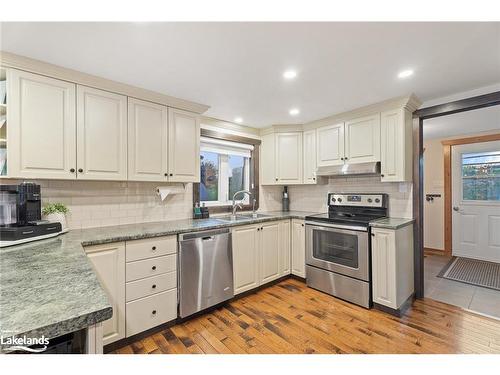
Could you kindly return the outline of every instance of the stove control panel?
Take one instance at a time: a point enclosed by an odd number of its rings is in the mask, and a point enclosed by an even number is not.
[[[344,194],[328,193],[328,204],[332,206],[348,206],[371,207],[387,207],[387,194],[364,194],[350,193]]]

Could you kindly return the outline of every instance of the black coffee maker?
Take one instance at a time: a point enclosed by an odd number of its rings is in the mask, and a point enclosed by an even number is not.
[[[40,185],[30,182],[24,182],[18,185],[0,185],[0,247],[26,242],[42,238],[47,238],[58,234],[61,230],[61,223],[51,223],[41,220],[41,189]]]

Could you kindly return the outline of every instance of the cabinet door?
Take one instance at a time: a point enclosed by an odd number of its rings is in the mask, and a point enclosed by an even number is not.
[[[316,171],[317,167],[316,152],[316,130],[312,130],[303,132],[303,182],[306,184],[316,184]]]
[[[241,226],[233,228],[232,232],[233,262],[234,290],[235,295],[259,286],[259,253],[258,234],[261,232],[256,230],[261,227],[257,225],[250,225],[246,226]]]
[[[152,103],[131,98],[128,98],[128,180],[145,181],[167,181],[167,138],[168,126],[167,107]]]
[[[8,177],[47,178],[76,179],[76,119],[75,98],[76,86],[70,83],[9,68],[7,77],[9,89],[8,98],[9,103],[8,118],[8,135],[9,139],[8,150]]]
[[[101,90],[79,85],[77,89],[77,147],[78,179],[109,180],[127,180],[127,97]]]
[[[174,182],[200,182],[200,124],[198,115],[190,112],[169,108],[168,157],[169,181]]]
[[[291,249],[290,226],[290,220],[289,220],[279,222],[280,228],[279,226],[280,240],[280,276],[284,276],[290,274],[291,270]]]
[[[342,165],[344,156],[344,123],[337,124],[323,127],[317,129],[317,167],[326,166]]]
[[[349,163],[375,162],[380,160],[380,114],[379,114],[351,120],[345,123],[345,160]]]
[[[289,133],[278,133],[275,135],[276,143],[276,153],[275,160],[276,174],[278,179],[278,183],[283,184],[302,184],[303,165],[302,142],[302,132],[291,132]]]
[[[107,294],[110,303],[113,309],[113,315],[110,319],[103,322],[103,344],[106,345],[125,337],[125,244],[123,242],[119,243],[93,246],[85,248],[86,253],[94,268],[100,283]]]
[[[305,278],[305,225],[303,220],[292,219],[292,229],[291,227],[292,234],[291,236],[292,240],[292,264],[291,273],[298,276]]]
[[[273,222],[269,223],[261,224],[260,235],[260,247],[259,245],[261,263],[260,266],[260,284],[264,284],[280,277],[281,273],[280,266],[281,268],[280,255],[281,251],[280,246],[280,236],[279,229],[280,227],[279,222]]]
[[[275,133],[271,134],[267,134],[262,136],[261,140],[260,155],[260,159],[261,185],[272,185],[277,183],[277,179],[275,165],[275,159],[276,155],[275,150]]]
[[[411,181],[412,177],[411,174],[412,170],[411,166],[412,160],[412,143],[411,120],[406,110],[400,109],[381,113],[381,181],[386,182],[396,182]]]
[[[397,308],[396,293],[396,264],[395,241],[395,233],[393,230],[373,229],[372,234],[372,279],[372,284],[373,302],[381,304],[395,309]]]

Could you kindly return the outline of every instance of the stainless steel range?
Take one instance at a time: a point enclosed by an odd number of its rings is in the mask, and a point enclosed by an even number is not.
[[[367,308],[371,307],[371,284],[370,221],[387,216],[388,198],[386,194],[342,194],[328,193],[328,213],[308,216],[306,218],[306,285]]]

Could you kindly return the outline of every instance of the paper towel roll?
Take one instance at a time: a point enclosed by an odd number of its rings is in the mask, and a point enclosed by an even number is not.
[[[176,194],[183,193],[184,191],[184,187],[182,186],[161,186],[156,188],[156,193],[160,198],[163,202],[166,199],[169,194]]]

